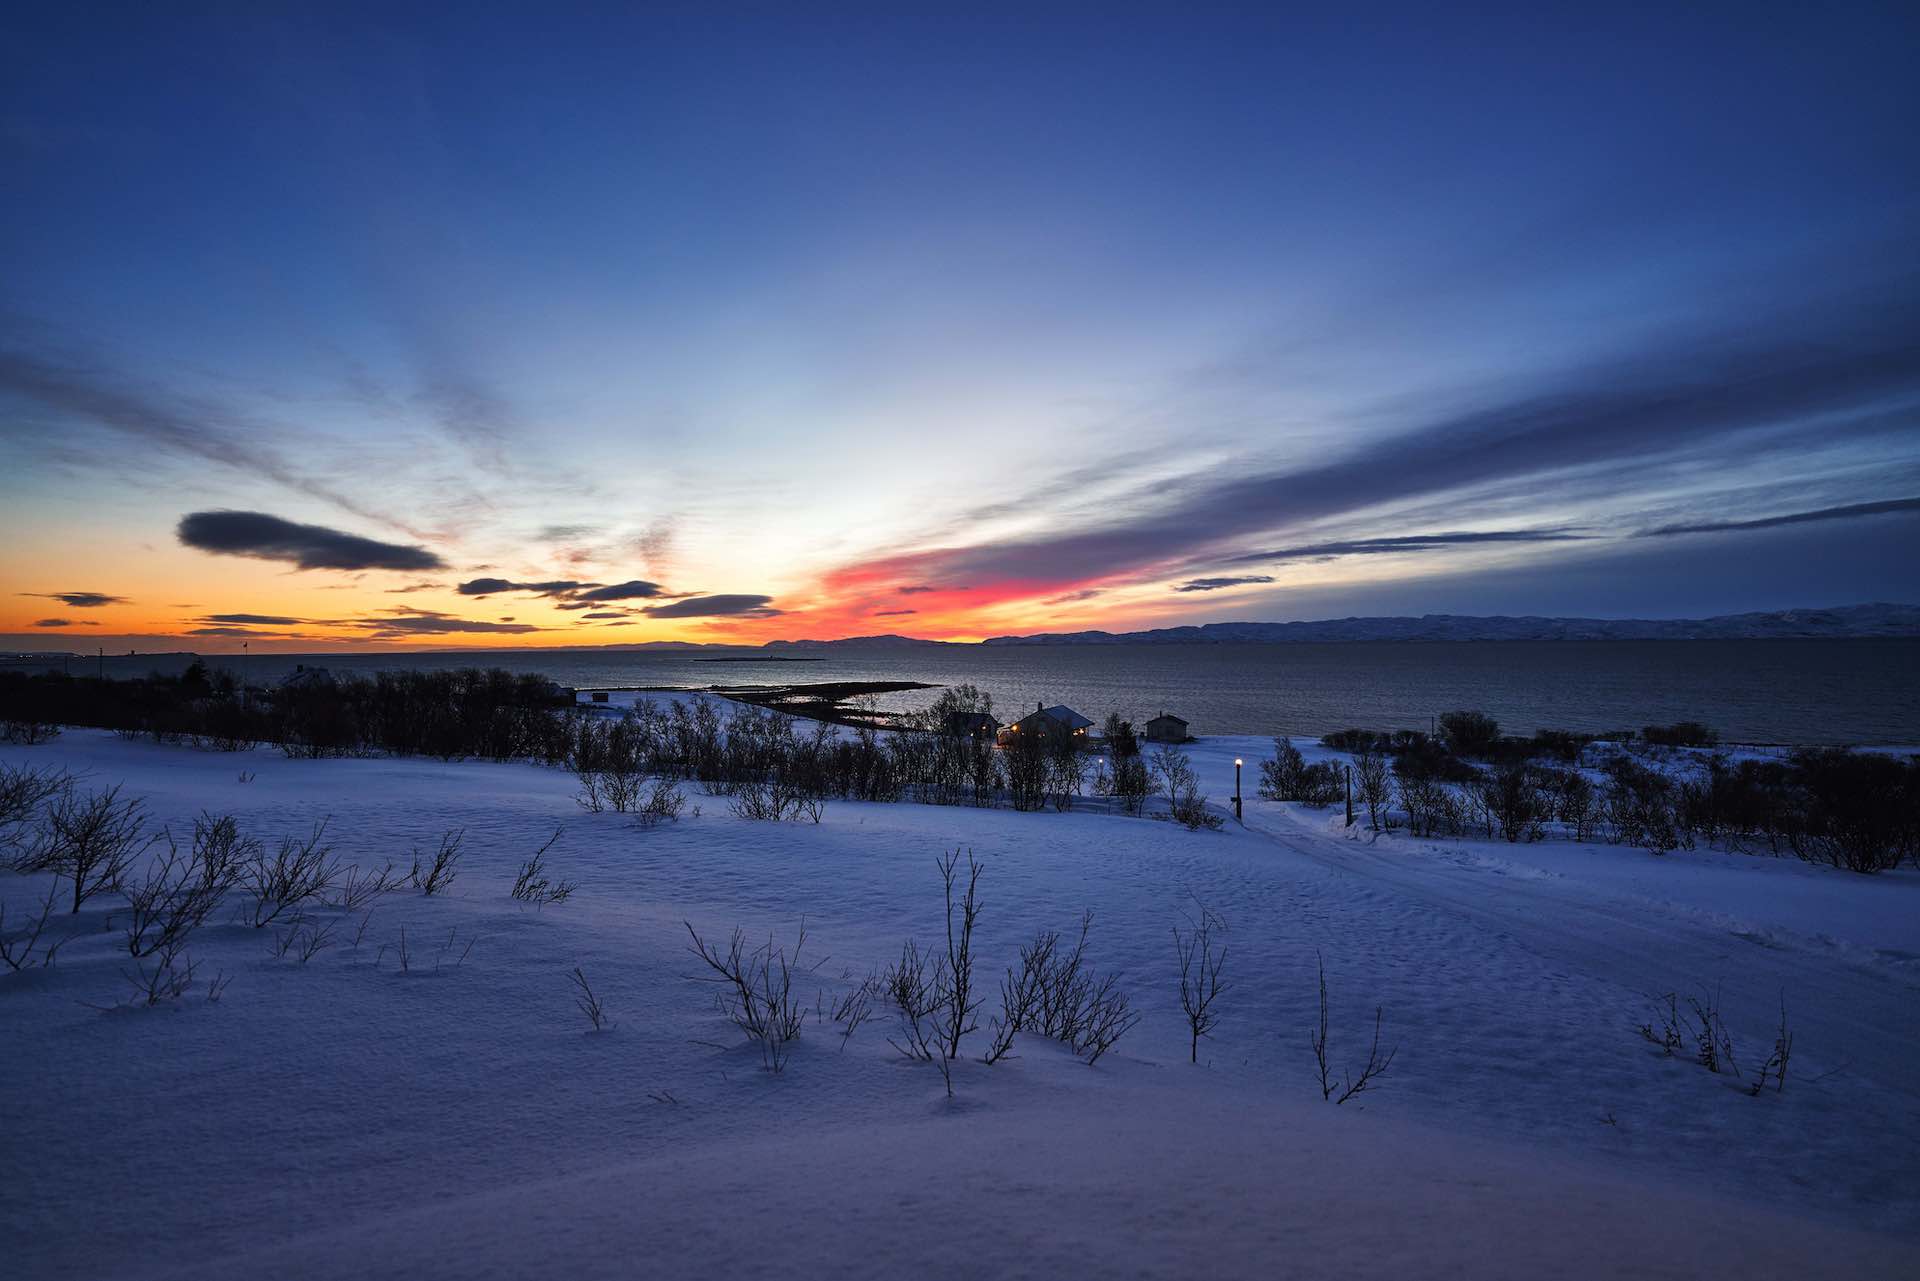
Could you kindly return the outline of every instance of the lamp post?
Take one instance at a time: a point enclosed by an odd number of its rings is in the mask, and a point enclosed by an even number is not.
[[[1235,784],[1234,803],[1237,820],[1244,826],[1243,806],[1241,791],[1241,773],[1243,762],[1242,758],[1236,757],[1234,762],[1235,768]]]

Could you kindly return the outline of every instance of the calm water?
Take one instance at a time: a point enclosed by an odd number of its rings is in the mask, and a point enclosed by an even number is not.
[[[1690,719],[1710,724],[1732,742],[1920,744],[1920,640],[1745,641],[1036,647],[955,647],[826,651],[818,662],[702,662],[682,653],[499,651],[402,655],[251,656],[246,680],[271,681],[301,662],[340,671],[489,665],[541,673],[573,686],[701,686],[839,680],[916,680],[940,684],[969,681],[987,690],[1000,711],[1062,701],[1099,721],[1111,710],[1138,720],[1166,709],[1189,719],[1195,733],[1317,734],[1345,726],[1426,728],[1434,714],[1455,708],[1483,709],[1515,732],[1547,727],[1595,731]],[[185,659],[107,658],[105,668],[115,676],[181,668]],[[932,697],[926,692],[882,698],[884,706],[908,707]],[[238,670],[242,659],[226,657],[208,660]]]

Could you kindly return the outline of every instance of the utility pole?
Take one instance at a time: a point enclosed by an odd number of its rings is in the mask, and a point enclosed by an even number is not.
[[[1237,820],[1244,826],[1243,804],[1241,790],[1241,773],[1243,762],[1242,758],[1236,757],[1235,762],[1235,779],[1234,806]]]
[[[1345,794],[1346,826],[1351,827],[1354,823],[1354,816],[1352,794],[1352,769],[1350,765],[1345,768]]]

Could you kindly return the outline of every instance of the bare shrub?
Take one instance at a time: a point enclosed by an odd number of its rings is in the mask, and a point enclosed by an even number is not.
[[[454,882],[462,853],[461,846],[464,839],[464,829],[450,829],[443,834],[440,844],[430,858],[423,862],[421,852],[415,848],[409,879],[426,897],[445,890]]]
[[[191,845],[182,853],[169,831],[163,835],[167,850],[152,864],[143,878],[126,886],[130,915],[125,937],[130,955],[138,959],[183,940],[196,930],[240,882],[260,854],[260,842],[241,833],[234,817],[203,814],[194,821]]]
[[[842,1052],[849,1038],[873,1015],[873,1001],[884,989],[879,975],[870,972],[861,983],[837,997],[827,1012],[828,1020],[840,1026]]]
[[[160,949],[144,960],[136,960],[131,971],[122,968],[122,976],[134,990],[129,1003],[150,1007],[182,997],[191,985],[197,965],[185,954],[181,942],[175,941]]]
[[[1783,993],[1780,1008],[1780,1019],[1775,1041],[1770,1056],[1760,1067],[1757,1078],[1750,1087],[1750,1094],[1757,1096],[1766,1089],[1770,1080],[1776,1093],[1783,1092],[1794,1040],[1789,1024]]]
[[[889,1038],[889,1043],[907,1057],[929,1061],[936,1059],[936,1041],[931,1021],[940,1004],[934,986],[928,975],[928,963],[913,939],[903,942],[900,960],[885,973],[882,980],[883,990],[895,1009],[900,1021],[900,1041]]]
[[[1458,755],[1467,757],[1483,756],[1499,742],[1499,724],[1494,719],[1478,711],[1453,711],[1441,715],[1437,720],[1441,736],[1449,750]]]
[[[635,811],[637,823],[643,827],[652,827],[664,822],[678,821],[684,808],[685,798],[673,780],[668,778],[659,778],[653,782],[645,798]]]
[[[769,937],[767,943],[748,953],[744,932],[736,927],[725,952],[701,939],[689,922],[685,922],[691,941],[690,949],[708,968],[712,974],[692,976],[698,980],[722,985],[723,990],[717,1000],[720,1010],[760,1049],[764,1068],[776,1074],[783,1070],[791,1052],[789,1044],[799,1036],[806,1012],[794,994],[793,985],[806,935],[803,922],[791,957]]]
[[[1507,842],[1535,841],[1541,838],[1543,821],[1550,815],[1550,806],[1539,788],[1529,767],[1519,763],[1507,763],[1493,768],[1476,780],[1472,787],[1481,808]]]
[[[31,716],[23,717],[11,717],[0,721],[0,741],[30,746],[42,744],[58,737],[61,732],[61,726],[54,722]]]
[[[1368,748],[1357,753],[1354,759],[1355,778],[1359,796],[1367,810],[1370,828],[1375,831],[1390,829],[1392,825],[1389,808],[1391,800],[1390,771],[1389,757]]]
[[[340,877],[338,891],[333,901],[334,906],[350,913],[358,912],[384,895],[398,890],[410,883],[410,877],[396,873],[394,865],[390,859],[379,871],[362,873],[357,865],[349,866]]]
[[[254,899],[250,923],[260,929],[308,902],[323,898],[340,874],[340,868],[332,859],[332,846],[324,841],[328,819],[322,819],[305,840],[284,836],[273,855],[258,853],[242,878],[241,886]]]
[[[1190,830],[1219,830],[1224,824],[1224,818],[1207,810],[1207,796],[1198,793],[1197,779],[1188,756],[1171,745],[1160,747],[1153,755],[1152,768],[1169,803],[1168,817]]]
[[[1407,757],[1395,761],[1395,777],[1400,803],[1406,814],[1410,833],[1416,837],[1437,837],[1457,830],[1459,823],[1458,807],[1451,788],[1439,778],[1426,770],[1410,766]]]
[[[993,1062],[1009,1054],[1014,1034],[1023,1030],[1063,1042],[1091,1066],[1139,1021],[1126,995],[1118,988],[1118,975],[1099,976],[1092,971],[1085,956],[1094,914],[1084,913],[1080,930],[1072,950],[1063,949],[1059,933],[1044,930],[1021,950],[1019,967],[1009,970],[1002,984],[1002,1011],[994,1023],[994,1035],[986,1061]]]
[[[1691,839],[1679,823],[1673,785],[1663,774],[1639,765],[1624,756],[1616,756],[1609,762],[1607,788],[1604,802],[1606,815],[1619,842],[1641,847],[1655,854],[1662,854],[1672,849],[1691,844]]]
[[[34,860],[27,857],[34,848],[27,838],[28,828],[37,812],[49,801],[71,788],[72,778],[67,771],[50,767],[8,766],[0,763],[0,861],[17,870],[38,870],[25,865]]]
[[[1180,1001],[1190,1032],[1190,1063],[1197,1063],[1197,1045],[1201,1038],[1210,1035],[1218,1017],[1212,1008],[1215,1000],[1229,986],[1221,978],[1227,951],[1225,943],[1216,937],[1227,930],[1226,922],[1219,914],[1196,900],[1198,915],[1182,912],[1188,928],[1184,933],[1177,923],[1172,929],[1180,967]]]
[[[67,788],[46,809],[46,831],[37,861],[39,870],[49,870],[72,881],[72,913],[77,913],[84,901],[100,893],[119,891],[137,852],[145,845],[143,804],[139,799],[119,800],[119,786],[81,798]]]
[[[1257,790],[1259,796],[1265,799],[1284,802],[1301,800],[1305,765],[1303,756],[1286,737],[1276,737],[1274,741],[1275,753],[1273,759],[1260,762],[1260,777]]]
[[[607,1025],[608,1021],[603,1004],[591,988],[581,968],[576,966],[567,980],[575,989],[573,997],[576,1006],[588,1019],[594,1032],[599,1032]]]
[[[560,837],[561,831],[557,828],[555,834],[528,860],[521,865],[510,897],[518,901],[533,903],[539,906],[566,901],[576,887],[573,883],[550,878],[546,873],[545,856]]]
[[[1376,1081],[1388,1072],[1397,1053],[1397,1046],[1389,1049],[1383,1057],[1379,1051],[1384,1008],[1377,1006],[1374,1030],[1367,1059],[1357,1074],[1348,1071],[1336,1084],[1329,1058],[1329,1004],[1323,959],[1319,960],[1318,1026],[1311,1036],[1323,1098],[1339,1105],[1362,1094]]]
[[[43,968],[53,965],[59,948],[74,935],[70,935],[50,943],[40,952],[37,964],[34,957],[52,914],[56,898],[56,888],[50,886],[42,900],[37,914],[28,920],[24,928],[11,933],[7,929],[5,905],[0,902],[0,963],[6,964],[10,971],[17,972],[37,966]]]

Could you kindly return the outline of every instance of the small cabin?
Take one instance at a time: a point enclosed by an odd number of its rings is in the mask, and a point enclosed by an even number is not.
[[[948,715],[944,732],[949,736],[992,741],[1001,727],[1001,723],[988,713],[956,711]]]
[[[999,742],[1003,745],[1013,742],[1019,734],[1065,736],[1084,742],[1094,722],[1064,705],[1047,706],[1037,703],[1036,711],[1017,720],[1000,733]]]
[[[1189,740],[1188,722],[1184,719],[1168,713],[1164,712],[1146,722],[1144,737],[1147,741],[1163,743],[1183,743]]]

